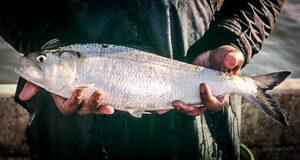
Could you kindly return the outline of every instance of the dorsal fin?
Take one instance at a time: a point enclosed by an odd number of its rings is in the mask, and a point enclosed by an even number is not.
[[[60,39],[54,38],[56,39],[53,39],[49,41],[41,47],[41,50],[45,50],[54,49],[67,45],[59,40]]]

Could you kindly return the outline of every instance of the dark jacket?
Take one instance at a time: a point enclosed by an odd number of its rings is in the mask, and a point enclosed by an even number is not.
[[[245,64],[249,63],[251,57],[260,50],[264,41],[270,34],[283,4],[283,0],[211,0],[192,1],[188,0],[136,0],[84,1],[72,0],[58,1],[32,2],[24,1],[20,10],[21,14],[11,13],[16,10],[9,5],[2,9],[0,20],[0,35],[18,51],[26,55],[30,52],[37,51],[44,43],[53,38],[58,38],[67,43],[105,43],[125,45],[145,50],[171,58],[188,62],[192,62],[196,56],[205,51],[213,49],[223,45],[229,44],[241,50],[245,57]],[[215,114],[207,113],[196,117],[187,116],[175,111],[162,115],[152,114],[140,119],[133,118],[127,113],[117,111],[113,116],[101,116],[97,115],[79,116],[75,114],[65,117],[58,111],[49,93],[42,89],[31,101],[23,102],[18,99],[18,95],[24,84],[24,80],[20,78],[16,95],[16,100],[26,108],[32,115],[27,130],[27,134],[32,159],[135,159],[220,159],[238,159],[239,151],[240,106],[234,104],[234,95],[225,110]],[[12,6],[17,2],[12,1]]]

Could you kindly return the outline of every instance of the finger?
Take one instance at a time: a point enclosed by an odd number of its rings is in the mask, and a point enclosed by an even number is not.
[[[114,113],[114,108],[108,105],[99,105],[101,104],[101,100],[103,96],[104,95],[100,92],[102,91],[96,91],[90,96],[89,100],[83,102],[79,111],[78,112],[79,115],[85,115],[94,113],[95,114],[104,114],[109,115]]]
[[[224,65],[227,69],[228,70],[231,72],[239,74],[240,72],[240,70],[244,62],[244,58],[243,54],[239,51],[234,51],[236,52],[229,52],[229,53],[225,55],[224,60]]]
[[[229,68],[227,69],[232,69],[236,66],[238,61],[234,54],[232,53],[234,52],[231,52],[227,54],[226,55],[224,58],[224,63],[225,67]]]
[[[78,110],[78,114],[81,115],[86,115],[91,113],[97,111],[97,108],[99,108],[101,101],[102,97],[102,93],[99,91],[95,91],[89,98],[88,100],[83,102],[80,109]]]
[[[182,102],[183,101],[176,100],[172,102],[172,106],[176,109],[188,115],[192,116],[196,116],[201,114],[205,112],[207,108],[205,107],[197,107],[191,106],[187,104]]]
[[[100,114],[110,115],[114,113],[114,108],[108,105],[104,105],[100,107],[99,115]]]
[[[212,112],[216,112],[220,110],[221,110],[224,105],[224,103],[221,103],[217,98],[213,96],[210,89],[207,85],[208,84],[203,83],[201,84],[200,85],[200,95],[201,101],[206,108]]]
[[[85,107],[92,108],[96,109],[97,108],[99,107],[101,102],[102,96],[103,94],[99,91],[95,91],[90,97],[88,100],[88,102]]]
[[[32,83],[27,81],[21,92],[19,96],[20,100],[25,101],[29,100],[30,99],[39,91],[39,87],[36,85]]]
[[[52,93],[51,94],[51,95],[57,106],[62,106],[63,105],[66,100],[67,102],[67,99]]]
[[[157,113],[160,114],[164,114],[170,111],[172,109],[166,109],[164,110],[158,110]]]
[[[52,94],[52,96],[57,106],[61,113],[65,115],[69,115],[73,113],[79,109],[82,102],[83,102],[84,92],[82,89],[79,89],[74,92],[73,92],[72,96],[68,99],[67,100],[62,97],[58,96],[59,95]]]
[[[86,108],[88,107],[83,108],[79,111],[78,112],[79,115],[97,114],[104,115],[102,114],[106,115],[110,115],[114,113],[114,108],[108,105],[101,105],[97,108]]]

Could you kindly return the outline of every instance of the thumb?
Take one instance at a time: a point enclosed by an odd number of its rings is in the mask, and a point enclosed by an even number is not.
[[[232,72],[232,71],[234,72],[239,71],[239,70],[242,66],[244,62],[244,58],[243,54],[239,51],[233,51],[235,52],[230,52],[225,55],[224,60],[223,62],[225,67],[226,67],[226,69]]]

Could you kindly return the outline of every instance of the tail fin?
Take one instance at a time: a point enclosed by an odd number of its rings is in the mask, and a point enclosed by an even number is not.
[[[283,81],[289,76],[291,72],[285,71],[281,72],[277,72],[264,75],[247,76],[250,78],[254,80],[258,87],[258,93],[255,95],[246,95],[245,97],[249,100],[255,105],[259,108],[271,118],[285,126],[289,126],[284,115],[278,105],[272,97],[266,93],[266,90],[270,90],[272,89]]]

